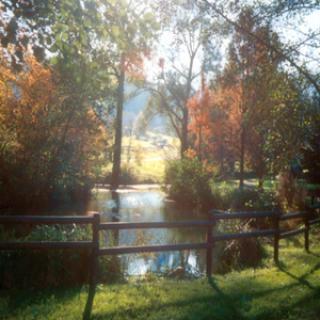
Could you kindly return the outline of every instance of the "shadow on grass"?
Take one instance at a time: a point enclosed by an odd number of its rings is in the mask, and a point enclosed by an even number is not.
[[[109,312],[97,314],[93,314],[91,318],[93,320],[122,319],[148,319],[149,317],[153,319],[175,319],[175,320],[182,319],[216,319],[214,320],[223,319],[243,319],[241,318],[234,318],[234,314],[229,312],[231,310],[226,311],[225,307],[220,307],[225,303],[211,294],[206,296],[196,297],[168,303],[161,303],[157,305],[151,305],[146,307],[125,309]],[[212,306],[214,310],[209,316],[208,312],[210,310],[211,312]],[[170,312],[174,315],[169,316]],[[219,306],[218,308],[214,308],[214,306]]]
[[[320,310],[320,303],[314,303],[320,299],[320,289],[311,285],[305,278],[320,268],[320,263],[313,267],[310,271],[300,277],[296,277],[286,270],[283,271],[295,280],[294,283],[274,288],[266,289],[266,287],[260,287],[258,283],[255,288],[248,286],[247,290],[239,289],[237,283],[229,289],[223,290],[218,285],[216,280],[212,277],[207,280],[212,290],[212,294],[206,294],[176,301],[163,303],[153,304],[143,307],[134,307],[127,309],[121,309],[103,313],[93,314],[92,320],[103,320],[116,318],[123,319],[145,319],[149,318],[156,319],[198,319],[196,320],[219,319],[237,319],[242,320],[249,319],[260,320],[279,319],[285,316],[295,308],[306,313],[309,309],[317,315],[317,310]],[[271,297],[269,302],[270,306],[256,309],[251,314],[250,309],[252,300],[263,298],[268,299],[268,295],[276,294],[284,290],[290,290],[299,285],[307,286],[312,291],[298,298],[291,303],[287,301],[275,308]],[[139,299],[143,299],[142,295]],[[163,314],[167,315],[164,318]]]
[[[309,251],[309,254],[316,257],[320,257],[320,255],[315,253],[311,251]]]
[[[183,290],[176,300],[162,302],[155,299],[143,306],[128,305],[124,308],[114,308],[108,311],[101,310],[96,313],[93,307],[92,320],[113,319],[168,319],[180,320],[185,319],[208,320],[251,319],[259,320],[288,318],[288,314],[295,312],[311,315],[307,317],[300,317],[306,319],[318,319],[317,316],[320,312],[320,287],[310,282],[307,278],[320,269],[320,262],[310,265],[307,271],[301,275],[293,274],[291,268],[282,263],[278,264],[278,270],[290,277],[294,281],[277,286],[265,281],[259,281],[258,277],[251,278],[239,276],[227,282],[227,286],[222,289],[218,284],[217,278],[211,277],[208,280],[209,287],[203,291],[196,290],[193,295],[191,282],[190,285],[191,294],[184,295]],[[56,303],[67,303],[83,293],[87,294],[87,290],[79,287],[73,289],[43,290],[39,291],[33,290],[13,291],[8,294],[8,306],[7,315],[12,313],[17,307],[23,314],[23,310],[32,304],[50,303],[50,297],[54,296]],[[302,294],[292,299],[287,299],[291,292],[296,292],[301,288],[305,288]],[[135,292],[137,299],[144,299],[144,292]],[[281,299],[280,303],[274,303],[274,299]],[[298,316],[291,319],[299,319]]]
[[[232,311],[235,319],[252,319],[256,320],[261,319],[278,319],[283,315],[288,315],[294,309],[303,310],[308,313],[312,313],[313,318],[320,313],[320,287],[310,283],[306,278],[315,272],[320,269],[320,262],[312,267],[309,271],[300,276],[297,276],[287,270],[283,263],[279,263],[278,267],[281,272],[283,272],[294,280],[296,280],[291,284],[286,285],[279,287],[260,290],[258,286],[256,287],[257,291],[253,292],[249,287],[247,291],[242,291],[232,290],[232,293],[227,294],[222,291],[211,276],[209,280],[209,283],[212,287]],[[291,304],[285,303],[280,307],[276,309],[262,310],[254,315],[246,314],[245,313],[242,307],[237,306],[237,301],[241,300],[241,297],[246,296],[250,299],[255,299],[263,297],[273,293],[276,293],[285,290],[291,291],[290,290],[298,286],[304,286],[311,290],[311,292],[306,294],[302,297]],[[318,257],[320,255],[314,255]]]
[[[297,276],[293,274],[286,269],[284,265],[279,265],[279,270],[284,273],[291,277],[293,279],[300,283],[302,285],[306,286],[310,289],[315,290],[320,290],[320,288],[316,287],[309,283],[306,279],[306,277],[310,275],[316,271],[320,268],[320,263],[318,263],[312,267],[309,271],[301,276]]]
[[[210,276],[208,280],[208,281],[210,285],[215,291],[220,298],[223,303],[227,305],[227,307],[231,310],[232,316],[235,318],[233,319],[238,319],[240,320],[245,318],[241,315],[240,309],[239,311],[234,303],[234,299],[231,297],[225,294],[219,287],[212,276]]]
[[[306,295],[300,299],[293,303],[289,304],[285,304],[275,310],[265,310],[253,316],[249,316],[245,319],[252,320],[267,320],[292,319],[318,319],[318,315],[320,311],[320,306],[319,302],[320,296],[320,288],[311,293]],[[309,314],[306,318],[306,316],[301,316],[301,314]]]
[[[9,313],[18,309],[22,309],[26,308],[32,304],[40,304],[47,300],[48,300],[53,296],[57,302],[64,302],[77,296],[81,297],[80,296],[84,289],[81,287],[74,287],[76,288],[71,288],[64,289],[66,288],[50,289],[51,288],[41,290],[35,289],[27,289],[21,290],[21,289],[6,291],[6,296],[8,308],[8,313]]]

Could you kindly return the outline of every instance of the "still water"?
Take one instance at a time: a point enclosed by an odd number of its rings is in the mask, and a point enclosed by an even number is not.
[[[109,222],[161,222],[199,219],[204,217],[197,213],[182,211],[175,208],[174,204],[166,199],[166,195],[158,189],[142,190],[135,190],[134,188],[111,193],[108,189],[95,189],[87,211],[96,211],[100,213],[102,221]],[[119,256],[118,261],[119,271],[124,275],[143,275],[149,272],[156,273],[172,274],[175,271],[182,270],[187,274],[198,276],[205,271],[205,255],[204,251],[189,250],[181,252],[165,252],[145,254],[135,254]],[[133,230],[107,231],[101,232],[103,241],[106,247],[129,245],[170,244],[180,243],[201,242],[205,240],[205,230],[200,228],[185,228],[181,229],[147,229]]]

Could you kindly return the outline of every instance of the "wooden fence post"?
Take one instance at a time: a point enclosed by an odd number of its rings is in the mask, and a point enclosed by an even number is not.
[[[304,220],[305,226],[304,234],[305,242],[305,249],[308,253],[309,251],[309,225],[310,227],[309,222],[309,212],[305,212]]]
[[[279,243],[280,235],[279,224],[279,220],[280,216],[279,215],[279,211],[274,211],[274,218],[273,216],[274,222],[274,232],[275,230],[274,237],[274,263],[277,264],[279,263]]]
[[[91,256],[91,264],[89,284],[89,289],[88,296],[85,308],[83,315],[83,320],[89,320],[91,315],[92,307],[96,288],[98,269],[98,264],[99,242],[99,233],[100,215],[98,214],[94,214],[93,218],[92,231],[93,239],[92,237],[93,246]]]
[[[208,278],[210,278],[212,274],[212,251],[214,242],[213,241],[213,229],[214,225],[212,225],[211,222],[207,229],[207,246],[206,265],[206,273]],[[210,222],[214,221],[215,223],[215,219],[213,215],[212,217],[212,213],[208,213],[210,214],[209,219]]]

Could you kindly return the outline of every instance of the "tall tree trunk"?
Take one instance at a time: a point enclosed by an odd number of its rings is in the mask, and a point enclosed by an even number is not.
[[[258,183],[258,189],[262,191],[263,191],[263,183],[264,181],[263,176],[259,176]]]
[[[181,154],[181,158],[185,157],[184,156],[185,151],[188,149],[188,117],[189,119],[188,109],[186,108],[184,108],[183,113],[182,127],[181,142],[181,148],[180,150]]]
[[[241,131],[240,142],[240,169],[239,184],[239,188],[242,189],[243,189],[244,183],[244,164],[245,146],[245,131],[243,127],[242,127]]]
[[[115,138],[113,154],[113,163],[111,180],[111,184],[110,186],[111,190],[115,190],[119,187],[121,171],[121,159],[122,137],[122,121],[123,115],[124,93],[125,72],[124,67],[124,55],[122,55],[120,65],[120,70],[121,68],[119,79],[117,94],[116,122],[115,125]]]
[[[181,158],[185,157],[184,156],[185,151],[187,150],[189,146],[188,135],[189,113],[189,111],[187,107],[187,103],[190,97],[191,93],[192,85],[191,87],[192,81],[193,65],[195,57],[197,50],[191,55],[190,60],[188,74],[186,86],[184,101],[183,116],[182,120],[181,145],[180,153],[181,151]]]

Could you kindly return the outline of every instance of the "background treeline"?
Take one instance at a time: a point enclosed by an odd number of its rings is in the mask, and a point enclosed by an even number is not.
[[[168,190],[171,197],[181,203],[192,205],[203,205],[207,207],[220,207],[224,209],[250,209],[255,202],[254,207],[262,209],[279,206],[285,209],[301,209],[307,194],[307,189],[313,184],[319,184],[319,142],[319,129],[320,123],[319,90],[316,73],[304,67],[300,68],[297,57],[290,56],[296,51],[288,49],[273,27],[272,15],[266,18],[257,7],[243,6],[239,9],[237,18],[230,20],[220,6],[205,1],[208,5],[205,10],[211,10],[222,17],[230,25],[234,27],[230,33],[231,40],[226,51],[226,59],[222,67],[212,75],[203,63],[200,75],[200,89],[194,91],[187,100],[184,110],[188,117],[187,144],[182,153],[184,159],[170,162],[166,171],[165,182],[172,186]],[[259,189],[253,197],[247,197],[251,191],[233,192],[235,197],[228,195],[229,202],[225,203],[218,186],[222,180],[238,179],[240,189],[244,189],[244,179],[257,179]],[[263,187],[266,180],[268,182],[277,180],[277,188],[272,187],[273,197],[267,196],[270,201],[262,206],[257,204],[257,199],[263,197]],[[179,95],[178,86],[174,92],[172,85],[165,90],[170,94]],[[242,207],[236,208],[232,205],[233,200],[243,202]],[[292,11],[285,20],[288,24],[294,15]],[[319,45],[319,41],[314,39],[313,46]],[[297,72],[288,67],[288,63],[295,68]],[[245,206],[247,201],[251,201],[251,205]]]
[[[0,61],[1,65],[0,82],[0,207],[6,209],[33,209],[38,210],[66,200],[84,200],[94,183],[101,174],[101,167],[110,162],[113,154],[115,170],[119,170],[121,159],[122,114],[124,99],[124,83],[132,78],[138,82],[141,77],[142,58],[148,54],[150,46],[149,41],[158,27],[156,20],[151,12],[151,7],[144,7],[138,3],[107,1],[3,1],[0,7]],[[119,172],[116,172],[114,179],[119,179]],[[112,151],[114,134],[116,139]]]
[[[318,1],[292,2],[282,1],[258,2],[249,6],[246,1],[161,1],[124,1],[102,0],[70,1],[2,1],[0,15],[1,66],[0,119],[0,207],[37,208],[48,206],[58,198],[80,196],[91,187],[95,177],[101,176],[101,168],[112,161],[111,188],[117,189],[121,175],[123,107],[126,99],[125,86],[129,83],[149,91],[151,97],[144,113],[160,113],[167,117],[170,129],[179,139],[181,159],[197,158],[206,173],[219,178],[239,177],[239,186],[243,188],[245,172],[252,171],[262,188],[266,176],[275,176],[284,170],[304,171],[313,182],[318,181],[319,163],[319,99],[320,91],[317,55],[309,57],[311,47],[313,55],[320,46],[318,31],[300,32],[300,38],[295,41],[279,35],[275,29],[297,26],[297,18],[302,25],[309,16],[319,11]],[[144,64],[150,58],[153,66],[145,73]],[[174,184],[169,174],[165,179],[168,184]]]

